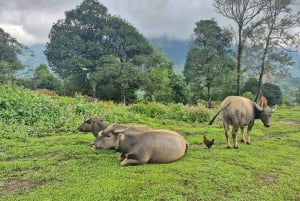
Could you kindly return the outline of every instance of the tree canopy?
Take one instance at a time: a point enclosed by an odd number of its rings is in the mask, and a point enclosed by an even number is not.
[[[16,39],[12,37],[1,28],[0,29],[0,82],[2,82],[3,83],[13,79],[15,73],[19,70],[23,69],[24,67],[21,63],[19,59],[18,60],[17,55],[22,53],[26,48],[25,46],[19,43]]]
[[[209,106],[212,97],[211,92],[212,88],[220,84],[220,78],[224,73],[230,73],[233,66],[233,60],[230,55],[231,41],[231,34],[227,31],[220,28],[215,20],[202,20],[196,23],[196,28],[194,29],[195,37],[190,46],[185,65],[183,73],[188,83],[198,84],[200,86],[204,86],[207,90],[207,99],[209,102]]]
[[[106,84],[111,86],[116,89],[119,89],[118,94],[124,93],[124,85],[133,86],[132,81],[128,79],[131,83],[127,83],[123,78],[122,87],[120,87],[118,82],[112,82],[118,80],[125,72],[111,67],[115,65],[115,60],[119,60],[121,68],[128,68],[128,73],[137,70],[145,60],[144,58],[153,53],[153,48],[147,41],[134,27],[124,20],[118,17],[108,14],[107,9],[102,4],[95,0],[84,0],[81,5],[72,10],[65,12],[66,18],[61,20],[54,24],[49,34],[50,42],[47,44],[45,53],[51,67],[60,77],[68,80],[75,85],[79,84],[83,87],[75,87],[80,92],[92,95],[96,95],[96,90]],[[103,84],[103,80],[112,80]],[[137,72],[128,76],[134,76]],[[105,99],[110,97],[98,97]],[[107,73],[98,73],[103,71]],[[114,75],[114,77],[106,77]],[[107,71],[111,71],[109,74]]]

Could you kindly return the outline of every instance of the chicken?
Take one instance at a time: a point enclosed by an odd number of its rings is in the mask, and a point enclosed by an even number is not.
[[[214,139],[211,140],[211,141],[205,136],[203,136],[203,142],[207,147],[209,150],[209,152],[211,148],[214,143]]]

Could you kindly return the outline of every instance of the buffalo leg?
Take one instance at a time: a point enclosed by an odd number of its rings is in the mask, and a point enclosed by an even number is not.
[[[237,136],[238,128],[240,127],[236,126],[233,126],[232,131],[232,136],[234,144],[234,148],[236,149],[240,148],[238,147]]]
[[[135,153],[131,152],[131,153],[124,154],[125,158],[121,161],[120,165],[122,166],[131,165],[136,165],[143,164],[147,162],[147,160],[145,160],[139,159]]]
[[[126,157],[126,155],[122,153],[121,153],[119,157],[119,161],[123,161]]]
[[[251,144],[251,139],[250,138],[251,134],[251,130],[254,124],[254,121],[253,121],[248,125],[247,132],[247,144]]]
[[[228,133],[229,131],[229,124],[225,123],[224,124],[224,120],[223,123],[224,131],[226,139],[227,148],[231,148],[229,137]]]
[[[246,142],[245,137],[244,131],[244,127],[240,127],[241,131],[241,133],[242,137],[241,142],[244,143]]]

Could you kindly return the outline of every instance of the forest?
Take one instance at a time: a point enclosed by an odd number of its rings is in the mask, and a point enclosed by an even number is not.
[[[235,29],[228,27],[220,27],[215,19],[195,21],[194,33],[190,42],[182,74],[176,73],[174,69],[174,61],[167,57],[161,48],[153,45],[129,22],[119,16],[111,15],[106,7],[96,0],[85,0],[75,8],[65,12],[65,18],[54,23],[49,34],[49,41],[44,52],[49,65],[42,63],[37,66],[31,66],[30,71],[24,72],[25,65],[19,61],[19,55],[31,54],[28,48],[0,28],[0,39],[1,47],[0,58],[1,84],[9,83],[31,89],[47,89],[63,96],[73,96],[79,94],[99,100],[114,101],[118,103],[129,104],[141,101],[148,102],[195,104],[206,100],[208,108],[212,106],[212,101],[219,101],[230,95],[242,95],[256,101],[262,95],[266,97],[272,105],[279,104],[298,104],[300,97],[299,80],[295,80],[293,86],[281,88],[273,81],[289,77],[291,68],[295,63],[291,56],[295,51],[299,51],[299,33],[290,31],[299,24],[299,13],[291,9],[294,1],[243,1],[236,3],[230,1],[214,0],[214,8],[226,18],[231,19],[236,26]]]

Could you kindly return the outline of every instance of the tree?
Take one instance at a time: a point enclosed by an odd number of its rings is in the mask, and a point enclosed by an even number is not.
[[[243,94],[247,92],[251,92],[254,96],[255,95],[258,87],[258,83],[259,85],[257,78],[251,77],[253,78],[248,79],[245,84],[241,91],[242,93]]]
[[[264,83],[262,87],[262,94],[266,97],[268,101],[268,105],[272,106],[277,104],[281,104],[283,99],[282,94],[282,93],[279,86],[269,83]]]
[[[185,64],[183,73],[188,83],[192,83],[202,85],[207,88],[207,93],[208,107],[211,107],[211,100],[212,96],[211,91],[213,87],[221,84],[216,82],[216,80],[232,67],[233,61],[229,54],[230,47],[231,43],[231,34],[227,31],[220,28],[215,20],[202,20],[196,23],[196,27],[194,30],[195,38],[192,42],[188,52],[187,59]]]
[[[268,105],[270,105],[281,104],[283,99],[282,94],[280,87],[274,84],[268,83],[264,83],[262,86],[262,93],[261,95],[266,97],[268,101]],[[242,90],[242,93],[250,92],[251,94],[255,95],[255,92],[256,94],[259,83],[259,82],[257,78],[250,78],[245,84]]]
[[[148,76],[149,76],[147,82],[145,86],[146,95],[145,93],[146,100],[152,101],[163,102],[167,103],[168,102],[172,102],[172,90],[170,86],[171,81],[168,75],[169,75],[169,69],[163,67],[161,68],[152,68],[149,73]]]
[[[125,104],[128,102],[132,102],[132,98],[134,98],[135,91],[139,89],[143,83],[144,79],[145,72],[140,68],[133,64],[129,62],[121,62],[119,58],[112,55],[107,56],[102,58],[97,65],[102,67],[97,68],[94,74],[91,75],[91,79],[95,84],[95,86],[98,86],[97,90],[99,94],[93,94],[97,97],[101,97],[103,99],[114,100],[119,102],[121,101]]]
[[[266,2],[266,6],[262,13],[264,21],[251,32],[251,46],[254,50],[257,61],[258,59],[259,66],[258,70],[259,80],[258,89],[256,93],[255,101],[261,96],[262,90],[262,82],[263,76],[267,73],[273,73],[274,76],[277,71],[277,78],[279,78],[287,75],[289,70],[289,66],[293,64],[291,55],[289,55],[287,51],[295,49],[299,47],[300,42],[299,35],[300,37],[300,32],[293,33],[293,28],[300,24],[300,12],[296,13],[292,13],[291,5],[295,1],[291,0],[269,0],[264,2]]]
[[[173,67],[174,63],[163,54],[162,49],[158,48],[148,57],[139,59],[144,60],[144,66],[146,73],[144,76],[143,85],[142,89],[145,93],[144,98],[149,101],[167,102],[184,103],[184,104],[189,102],[189,95],[188,90],[183,78],[179,75],[175,74]]]
[[[191,102],[190,97],[191,95],[186,83],[184,80],[184,78],[180,75],[175,74],[174,71],[169,72],[169,74],[168,75],[170,79],[170,87],[172,90],[172,102],[186,104]]]
[[[237,59],[236,68],[236,83],[237,81],[236,88],[236,94],[240,96],[241,75],[242,71],[241,67],[242,63],[242,55],[245,44],[249,35],[255,27],[262,23],[262,19],[255,20],[256,18],[261,12],[265,5],[263,0],[214,0],[214,6],[220,14],[234,21],[237,26],[237,46],[236,61]]]
[[[120,60],[121,64],[124,68],[128,67],[132,67],[132,65],[141,66],[139,58],[148,56],[154,51],[147,41],[134,27],[124,20],[118,17],[109,15],[106,8],[96,0],[84,0],[81,5],[72,10],[66,12],[66,18],[61,20],[54,24],[49,34],[50,42],[47,44],[45,53],[52,69],[63,79],[68,79],[68,82],[74,81],[74,87],[77,83],[77,91],[83,93],[90,95],[100,94],[102,92],[94,91],[103,87],[96,85],[101,82],[95,82],[96,75],[100,76],[102,60],[111,55]],[[120,91],[122,87],[117,89],[116,95],[124,92]],[[115,96],[110,98],[117,99]],[[128,66],[128,63],[133,64]],[[112,64],[111,67],[116,65]],[[101,77],[100,80],[105,78]],[[119,80],[117,79],[111,81]]]
[[[60,82],[59,79],[54,76],[48,69],[47,65],[45,64],[41,64],[35,69],[34,74],[32,79],[33,81],[33,88],[36,89],[42,89],[55,90],[59,90],[60,86]]]
[[[24,67],[21,63],[17,57],[17,55],[22,53],[26,48],[25,46],[19,43],[16,39],[12,37],[1,28],[0,29],[0,82],[3,83],[7,82],[9,80],[13,81],[14,77],[14,74],[19,70],[23,69]]]

